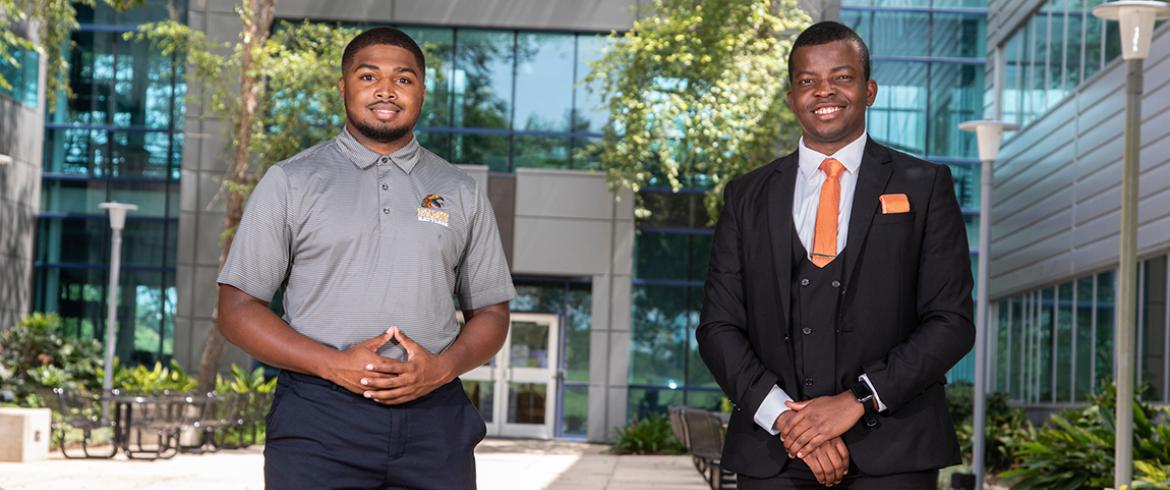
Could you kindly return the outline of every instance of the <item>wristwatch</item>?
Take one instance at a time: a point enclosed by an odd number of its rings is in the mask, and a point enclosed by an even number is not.
[[[867,429],[875,429],[879,427],[880,423],[877,416],[877,411],[873,403],[874,395],[872,390],[868,384],[860,380],[849,388],[857,401],[862,404],[865,411],[861,421]]]

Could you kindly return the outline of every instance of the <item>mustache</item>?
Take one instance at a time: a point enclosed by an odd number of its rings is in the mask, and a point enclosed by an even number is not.
[[[391,106],[396,109],[400,111],[405,110],[401,106],[393,102],[387,101],[379,101],[381,102],[376,102],[366,106],[371,109],[374,109],[381,106]]]

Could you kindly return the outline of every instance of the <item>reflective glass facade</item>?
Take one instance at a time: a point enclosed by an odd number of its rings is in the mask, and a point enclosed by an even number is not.
[[[1032,404],[1084,402],[1114,380],[1116,270],[1108,270],[1005,298],[995,302],[995,357],[992,363],[996,390],[1009,394],[1012,400]],[[1140,262],[1138,268],[1138,289],[1135,379],[1145,401],[1170,402],[1170,319],[1167,307],[1170,297],[1167,273],[1167,256],[1163,255]]]
[[[1003,53],[1004,65],[1003,87],[1001,92],[1003,117],[1007,121],[1025,125],[1046,113],[1070,94],[1082,83],[1092,77],[1108,63],[1120,55],[1120,39],[1117,22],[1105,22],[1091,14],[1092,8],[1107,0],[1049,0],[1029,16],[1000,47]],[[1008,132],[1004,139],[1009,139],[1016,133]]]
[[[168,359],[173,350],[173,318],[175,311],[175,267],[185,88],[183,65],[145,44],[121,39],[139,23],[167,19],[166,0],[149,0],[146,6],[120,14],[101,4],[96,8],[77,6],[81,28],[72,35],[73,46],[67,54],[70,65],[69,80],[76,97],[70,100],[62,98],[54,113],[46,113],[41,212],[36,235],[35,310],[57,312],[64,318],[67,334],[103,337],[105,325],[105,306],[111,238],[106,213],[97,207],[104,200],[137,204],[140,209],[130,213],[123,234],[122,271],[119,293],[117,354],[126,362],[150,362]],[[185,12],[185,2],[175,1],[177,11]]]
[[[9,97],[29,107],[35,108],[38,104],[39,62],[40,54],[35,50],[15,49],[9,53],[12,57],[12,63],[0,58],[0,74],[8,83],[10,87],[0,86],[0,95]]]

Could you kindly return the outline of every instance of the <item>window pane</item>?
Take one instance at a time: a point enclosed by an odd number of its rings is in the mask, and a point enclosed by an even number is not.
[[[687,390],[685,405],[691,407],[714,412],[721,411],[724,398],[723,392],[716,390]]]
[[[1073,312],[1072,303],[1073,283],[1065,283],[1058,286],[1056,313],[1056,324],[1057,346],[1055,351],[1056,361],[1056,386],[1055,397],[1057,402],[1072,402],[1072,360]]]
[[[630,388],[628,396],[627,422],[637,420],[643,420],[653,415],[666,415],[668,406],[683,404],[683,393],[682,389],[658,388]]]
[[[585,436],[587,432],[588,412],[588,387],[582,386],[566,386],[563,390],[563,395],[561,407],[562,417],[561,425],[562,435],[577,436]]]
[[[1025,397],[1025,391],[1026,367],[1024,361],[1029,343],[1029,330],[1030,320],[1029,313],[1031,304],[1029,295],[1022,295],[1013,299],[1012,318],[1011,373],[1010,399],[1022,401]]]
[[[703,281],[707,278],[709,262],[711,241],[714,235],[704,235],[696,234],[690,236],[691,247],[689,268],[690,272],[687,278],[697,281]]]
[[[564,345],[565,351],[563,356],[566,382],[589,382],[589,371],[590,339],[592,295],[588,285],[573,285],[568,293],[566,320]]]
[[[635,264],[634,277],[640,279],[687,279],[688,270],[687,266],[689,251],[689,235],[677,233],[655,232],[640,230],[636,232],[635,247]]]
[[[996,328],[997,337],[995,359],[995,368],[996,376],[994,388],[995,392],[1007,393],[1010,376],[1011,342],[1009,336],[1011,332],[1012,311],[1013,301],[1009,299],[996,302],[997,315]]]
[[[987,15],[969,14],[934,13],[932,31],[932,55],[942,57],[956,57],[983,58],[986,54],[985,50],[987,21]]]
[[[1081,7],[1082,0],[1065,0],[1064,2],[1067,6],[1067,32],[1065,48],[1065,60],[1064,83],[1065,93],[1071,93],[1080,83],[1083,48],[1085,37],[1083,30],[1085,26],[1084,18],[1085,14]]]
[[[874,104],[868,112],[867,129],[872,137],[896,149],[913,155],[922,156],[925,150],[926,108],[926,88],[922,82],[927,79],[927,64],[908,62],[880,62],[873,65],[873,78],[881,86]]]
[[[688,307],[685,288],[669,286],[654,286],[638,285],[633,287],[632,338],[629,383],[679,387],[684,385],[688,327],[691,311]]]
[[[570,121],[573,98],[575,38],[572,34],[520,33],[517,37],[516,92],[518,96],[516,100],[512,127],[517,130],[534,131],[570,131]]]
[[[508,172],[512,170],[509,164],[509,152],[511,136],[505,135],[453,134],[452,139],[453,152],[451,162],[454,163],[488,165],[491,171],[500,172]]]
[[[455,111],[452,123],[453,127],[508,129],[512,105],[514,36],[512,32],[465,29],[458,32],[454,78]]]
[[[1083,79],[1087,80],[1100,70],[1102,66],[1104,25],[1102,20],[1091,14],[1091,7],[1101,3],[1101,0],[1086,0],[1086,8],[1082,12],[1085,33],[1083,43],[1084,70]]]
[[[1149,389],[1142,398],[1151,401],[1160,401],[1165,399],[1165,353],[1167,281],[1167,261],[1165,255],[1145,262],[1146,269],[1143,296],[1138,300],[1143,302],[1143,326],[1141,344],[1142,349],[1139,353],[1141,370],[1138,381],[1147,385]]]
[[[449,28],[403,27],[402,30],[412,37],[424,51],[427,66],[425,75],[426,97],[418,125],[420,127],[447,127],[451,125],[451,107],[454,78],[453,54],[454,30]],[[428,146],[427,148],[443,156],[446,151],[438,151]]]
[[[599,92],[599,84],[585,85],[584,80],[591,70],[590,64],[601,58],[603,49],[610,44],[606,36],[582,34],[577,36],[577,57],[576,78],[574,86],[574,102],[576,111],[572,126],[573,132],[600,133],[608,119],[608,111],[603,107]]]
[[[1047,16],[1038,15],[1029,20],[1030,34],[1028,48],[1028,65],[1027,98],[1025,102],[1025,111],[1030,122],[1044,112],[1047,107],[1046,96],[1046,83],[1047,69],[1046,53],[1049,45],[1048,34]]]
[[[1036,384],[1038,388],[1036,401],[1043,403],[1054,401],[1053,340],[1054,329],[1053,320],[1053,309],[1055,302],[1053,287],[1040,291],[1040,307],[1036,332],[1037,372]]]
[[[453,161],[451,151],[452,135],[448,133],[425,131],[421,131],[416,128],[415,135],[420,145],[439,156],[449,161]]]
[[[639,220],[639,225],[645,226],[666,227],[695,228],[703,227],[706,219],[706,212],[702,205],[703,194],[688,192],[681,192],[677,193],[669,192],[644,191],[640,193],[642,204],[651,214],[647,217]]]
[[[1004,86],[1002,92],[1002,110],[1004,119],[1017,124],[1025,124],[1023,110],[1023,90],[1026,72],[1024,64],[1025,56],[1025,39],[1026,29],[1021,29],[1012,35],[1004,47]],[[1008,132],[1003,138],[1010,139],[1016,132]]]
[[[1045,93],[1045,104],[1042,112],[1046,112],[1062,100],[1064,95],[1063,84],[1065,77],[1063,71],[1064,49],[1064,21],[1063,6],[1059,5],[1060,0],[1049,0],[1047,4],[1038,15],[1041,23],[1049,31],[1047,48],[1043,55],[1046,64]]]
[[[921,11],[875,11],[873,15],[875,28],[868,38],[863,38],[867,43],[873,56],[925,56],[929,55],[927,43],[917,42],[907,42],[906,33],[930,33],[930,13]]]
[[[688,287],[687,292],[689,322],[686,341],[688,349],[686,388],[697,388],[701,387],[718,389],[718,386],[708,370],[699,353],[695,330],[699,322],[699,313],[702,307],[703,287]]]
[[[1093,276],[1080,278],[1076,283],[1076,337],[1075,396],[1074,401],[1086,401],[1091,393],[1093,373],[1090,368],[1094,353],[1094,348],[1092,336],[1092,324]]]
[[[1114,378],[1113,373],[1114,336],[1115,312],[1114,308],[1115,298],[1115,271],[1109,270],[1097,275],[1096,346],[1096,371],[1095,375],[1097,382],[1096,386],[1099,391],[1113,382]]]
[[[949,63],[932,63],[930,79],[931,91],[929,138],[930,145],[929,154],[937,156],[964,158],[979,158],[974,133],[960,130],[958,126],[965,121],[979,119],[983,113],[984,77],[984,66]]]
[[[848,26],[856,32],[867,44],[871,51],[871,56],[875,55],[874,48],[871,41],[872,37],[873,15],[872,11],[868,10],[858,10],[842,8],[840,12],[840,22]],[[847,4],[843,2],[843,7]]]
[[[157,48],[146,42],[123,41],[120,34],[104,34],[114,36],[115,63],[114,70],[114,110],[112,124],[118,126],[126,126],[169,129],[172,123],[181,129],[185,84],[178,84],[184,77],[181,63],[175,62],[171,57],[162,55]]]
[[[570,165],[570,138],[564,137],[540,136],[515,136],[513,147],[514,152],[513,161],[515,168],[527,167],[532,168],[548,168],[567,169]]]

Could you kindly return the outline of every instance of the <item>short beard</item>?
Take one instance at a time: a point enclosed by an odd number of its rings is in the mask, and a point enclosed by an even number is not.
[[[350,123],[364,136],[369,139],[381,143],[391,143],[399,140],[404,137],[410,132],[411,128],[407,126],[399,127],[391,127],[387,128],[368,125],[363,122],[352,119],[350,119]]]

